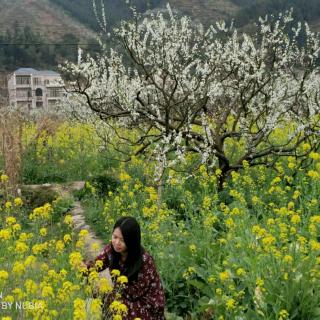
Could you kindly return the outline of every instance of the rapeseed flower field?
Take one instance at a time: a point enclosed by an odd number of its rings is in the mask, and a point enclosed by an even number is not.
[[[18,197],[4,202],[0,207],[0,256],[0,299],[1,319],[56,319],[60,318],[67,319],[101,319],[102,296],[112,291],[111,285],[105,278],[101,283],[95,267],[89,270],[88,278],[83,276],[84,269],[83,264],[83,249],[88,232],[84,229],[77,235],[73,230],[72,216],[68,214],[62,216],[58,222],[53,222],[53,216],[63,200],[58,198],[52,203],[47,203],[40,207],[34,208],[26,220],[21,218],[27,214],[22,199]],[[126,306],[114,299],[110,308],[110,318],[117,319],[126,311]],[[8,180],[6,174],[1,174],[0,190],[5,188]],[[117,281],[121,284],[127,281],[125,276],[117,274]],[[93,291],[96,297],[92,299]]]
[[[186,170],[196,162],[195,156],[188,156],[185,164],[166,170],[161,184],[153,178],[158,164],[150,157],[132,157],[130,162],[113,160],[122,157],[114,150],[100,147],[104,143],[91,128],[63,124],[50,139],[40,135],[38,140],[30,145],[30,138],[25,138],[25,147],[29,151],[27,161],[41,162],[45,166],[54,162],[56,173],[73,172],[68,178],[73,179],[86,177],[86,188],[78,195],[87,211],[87,219],[105,241],[109,241],[109,235],[116,220],[121,216],[130,215],[136,217],[141,224],[143,245],[154,257],[166,291],[167,319],[217,319],[221,320],[264,319],[320,319],[320,299],[318,295],[320,283],[320,244],[319,240],[320,216],[320,151],[308,152],[308,143],[301,147],[307,152],[303,160],[289,157],[274,160],[273,167],[260,166],[252,167],[243,162],[243,170],[231,172],[220,190],[218,183],[221,169],[208,170],[203,164],[191,172]],[[0,220],[0,282],[1,302],[8,302],[8,309],[2,308],[4,319],[24,318],[29,319],[100,319],[102,304],[101,298],[92,298],[94,289],[103,294],[111,291],[110,283],[99,279],[98,273],[93,269],[86,280],[81,276],[84,244],[86,232],[77,233],[72,228],[72,216],[63,214],[57,223],[52,218],[61,198],[26,212],[22,198],[3,199],[1,203]],[[110,306],[110,319],[121,319],[127,308],[117,298]],[[45,179],[42,172],[38,171],[29,164],[25,164],[38,180]],[[9,308],[9,303],[26,302],[25,308]],[[1,178],[1,189],[5,189],[8,178],[3,171]],[[106,183],[100,184],[94,175],[104,176]],[[127,279],[115,272],[119,283],[125,283]],[[34,130],[30,127],[25,130],[26,137]],[[88,169],[82,159],[88,160]],[[230,151],[236,146],[230,145]]]

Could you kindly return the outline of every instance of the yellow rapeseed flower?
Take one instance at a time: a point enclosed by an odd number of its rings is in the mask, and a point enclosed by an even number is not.
[[[18,197],[14,199],[14,205],[17,206],[22,206],[23,204],[23,202],[21,198],[19,197]]]
[[[57,252],[59,253],[63,252],[63,251],[65,247],[64,242],[62,240],[58,240],[56,243],[56,246],[55,247]]]
[[[49,297],[54,298],[54,294],[53,289],[48,283],[46,286],[45,284],[42,288],[41,294],[43,298]]]
[[[116,277],[120,276],[120,271],[116,269],[113,269],[111,272],[111,276]]]
[[[109,309],[114,313],[126,314],[128,309],[127,310],[127,306],[119,301],[115,300],[110,304]]]
[[[28,251],[29,248],[27,244],[24,242],[18,240],[16,243],[15,249],[18,253],[22,253],[22,254]]]
[[[129,181],[131,179],[130,175],[123,171],[121,171],[119,175],[120,182],[121,181]]]
[[[222,289],[220,288],[216,288],[215,292],[216,292],[217,295],[222,295]]]
[[[65,234],[63,238],[63,240],[66,244],[67,243],[72,241],[71,235],[69,234]]]
[[[291,217],[291,223],[296,224],[300,223],[301,221],[301,219],[299,215],[295,214]]]
[[[320,176],[318,172],[314,170],[309,170],[307,174],[309,177],[315,180],[319,180],[320,178]]]
[[[303,151],[307,151],[311,150],[311,147],[309,143],[305,143],[302,145]]]
[[[189,244],[189,249],[191,253],[195,253],[197,250],[197,248],[195,244],[191,244],[190,246]]]
[[[99,293],[104,294],[108,293],[112,291],[112,287],[108,279],[106,278],[102,278],[99,280],[98,287]]]
[[[35,256],[31,255],[27,257],[24,262],[25,267],[32,266],[36,263],[37,258]]]
[[[0,270],[0,281],[3,280],[7,280],[9,276],[9,273],[8,272],[4,270]]]
[[[11,233],[10,229],[1,229],[0,232],[0,239],[3,240],[9,240],[11,237]]]
[[[7,217],[6,220],[6,224],[8,225],[12,225],[16,223],[16,218],[11,216],[9,217]]]
[[[38,285],[31,279],[27,279],[24,284],[24,285],[26,289],[27,294],[32,295],[36,293],[38,289]]]
[[[320,224],[320,215],[314,215],[310,217],[310,222],[314,224]]]
[[[231,310],[235,309],[236,305],[236,301],[232,298],[231,298],[227,300],[226,305],[227,310]]]
[[[18,261],[16,261],[13,266],[12,270],[13,274],[18,275],[22,275],[25,271],[25,267],[23,263]]]
[[[293,261],[293,257],[290,255],[285,255],[283,259],[284,262],[288,264],[291,264]]]
[[[229,278],[230,280],[230,274],[228,270],[221,272],[219,275],[220,280],[223,282],[228,280]]]
[[[39,232],[41,236],[46,236],[47,234],[47,229],[43,227],[44,228],[41,228]]]
[[[320,242],[319,242],[315,240],[310,240],[309,242],[311,250],[315,251],[319,251],[320,249]]]
[[[312,151],[309,155],[310,158],[316,161],[320,160],[320,153],[313,152]]]
[[[264,280],[259,277],[259,278],[256,279],[256,286],[261,287],[265,286],[264,285]]]
[[[74,268],[81,266],[83,258],[82,257],[81,253],[79,252],[73,252],[71,253],[70,253],[69,257],[69,261],[70,265]]]
[[[284,309],[280,311],[279,314],[278,320],[286,320],[289,316],[289,314],[287,310]]]
[[[102,305],[102,301],[99,299],[95,298],[94,300],[93,298],[90,304],[90,311],[92,315],[98,318],[101,314],[102,308],[101,310]]]
[[[73,220],[72,215],[68,215],[70,214],[66,215],[64,219],[64,223],[70,226],[72,226],[73,222]]]
[[[25,293],[19,288],[15,288],[12,290],[12,294],[16,297],[17,300],[21,300],[25,297]]]
[[[117,282],[121,284],[121,285],[127,283],[128,283],[128,278],[126,276],[122,275],[117,278]]]
[[[17,223],[13,225],[12,228],[13,231],[16,232],[21,230],[21,225]]]
[[[83,320],[87,318],[86,315],[86,305],[84,300],[79,298],[76,298],[74,301],[74,306],[73,319],[76,320]]]
[[[0,179],[2,183],[6,183],[9,179],[9,177],[7,175],[3,174],[0,176]]]
[[[247,273],[246,272],[243,268],[239,268],[236,270],[236,274],[239,276],[243,276]]]
[[[12,206],[12,202],[8,201],[5,203],[5,208],[8,209],[10,209]]]
[[[84,239],[88,237],[89,233],[90,232],[86,229],[82,229],[79,233],[79,238],[80,238]]]

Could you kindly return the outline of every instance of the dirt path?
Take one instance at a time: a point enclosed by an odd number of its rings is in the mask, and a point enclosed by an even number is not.
[[[95,258],[98,252],[102,249],[103,245],[102,240],[97,237],[91,227],[87,223],[86,225],[84,210],[82,206],[80,201],[74,199],[74,203],[73,207],[69,212],[73,218],[74,230],[77,234],[82,230],[88,230],[89,233],[86,239],[84,250],[84,256],[85,260],[91,260]],[[25,186],[23,187],[32,190],[43,189],[50,190],[57,193],[64,198],[73,198],[72,192],[84,188],[85,181],[76,181],[71,183],[65,184],[53,184],[31,185]]]

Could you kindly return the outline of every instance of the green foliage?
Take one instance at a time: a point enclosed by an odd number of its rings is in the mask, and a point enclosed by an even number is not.
[[[51,203],[53,201],[58,197],[58,193],[54,190],[53,191],[51,186],[43,186],[36,188],[25,186],[26,187],[22,187],[22,193],[25,204],[25,206],[29,209],[27,210],[31,210],[34,208],[42,206],[47,203]]]
[[[25,150],[21,169],[22,179],[23,183],[28,184],[36,184],[49,183],[47,182],[54,183],[59,183],[66,182],[68,177],[63,170],[57,170],[57,163],[55,162],[47,161],[41,165],[39,161],[36,156],[36,147],[33,143]]]
[[[104,204],[102,199],[98,199],[95,197],[87,197],[82,200],[82,204],[85,210],[86,216],[86,221],[89,225],[94,226],[95,234],[101,239],[102,239],[107,242],[110,240],[110,230],[107,230],[106,227],[105,222],[104,224],[105,218],[101,214],[103,211]]]
[[[25,126],[24,133],[26,143],[22,160],[21,177],[24,184],[33,184],[74,181],[77,180],[87,180],[91,177],[96,176],[102,171],[105,165],[105,154],[97,150],[100,142],[98,136],[92,132],[91,126],[72,125],[71,123],[64,123],[62,122],[57,125],[57,131],[51,135],[44,132],[35,141],[33,137],[37,135],[35,125]]]
[[[53,211],[52,218],[52,223],[58,223],[73,206],[73,200],[70,198],[63,198],[59,197],[53,201],[52,204]]]
[[[117,189],[120,184],[119,180],[115,179],[113,176],[109,175],[105,174],[107,175],[99,175],[94,177],[90,179],[90,182],[95,189],[96,190],[96,194],[100,197],[106,197],[110,191],[113,192]]]

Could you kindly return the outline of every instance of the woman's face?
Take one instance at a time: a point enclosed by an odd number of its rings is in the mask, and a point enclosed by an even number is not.
[[[115,228],[112,234],[112,244],[115,251],[121,254],[123,254],[127,252],[127,248],[123,238],[122,232],[121,232],[120,228]]]

